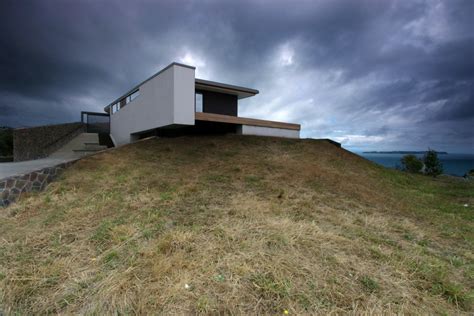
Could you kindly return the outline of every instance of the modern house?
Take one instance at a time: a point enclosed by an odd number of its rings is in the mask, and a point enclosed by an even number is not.
[[[110,136],[115,145],[125,144],[151,135],[168,136],[187,134],[212,133],[233,133],[237,134],[299,138],[300,125],[295,124],[238,117],[238,101],[259,94],[258,90],[195,78],[195,67],[174,62],[130,90],[104,108],[105,112],[110,115]]]
[[[74,159],[97,152],[106,148],[125,144],[150,136],[173,136],[199,134],[235,134],[299,138],[300,125],[288,123],[238,117],[238,100],[254,96],[260,92],[258,90],[199,79],[195,78],[195,67],[176,63],[172,63],[165,68],[122,95],[104,108],[105,112],[81,112],[81,122],[15,129],[13,133],[14,161],[23,161],[47,157],[63,161]]]

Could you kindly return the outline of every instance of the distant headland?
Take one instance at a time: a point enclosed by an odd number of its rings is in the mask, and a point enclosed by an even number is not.
[[[424,154],[428,151],[366,151],[362,153],[379,154]],[[440,151],[436,151],[437,154],[448,154],[448,152]]]

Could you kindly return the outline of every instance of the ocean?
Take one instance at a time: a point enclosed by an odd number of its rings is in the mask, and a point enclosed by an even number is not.
[[[445,175],[446,174],[458,176],[462,176],[468,172],[469,170],[474,169],[474,154],[465,154],[449,153],[447,154],[438,154],[438,157],[443,165]],[[404,154],[380,153],[365,153],[357,152],[355,153],[367,159],[386,167],[391,168],[396,168],[402,165],[400,161]],[[424,156],[421,154],[417,154],[418,159]]]

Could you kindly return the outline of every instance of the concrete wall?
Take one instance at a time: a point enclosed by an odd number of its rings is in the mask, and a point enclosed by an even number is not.
[[[195,70],[186,67],[178,66],[173,66],[174,74],[174,117],[173,124],[194,125],[195,123],[195,104],[194,106],[195,98]]]
[[[176,124],[187,125],[194,125],[194,92],[195,72],[194,68],[184,67],[176,64],[172,64],[163,71],[151,79],[143,83],[139,88],[139,96],[117,112],[111,115],[111,132],[115,145],[127,144],[133,140],[132,134],[170,125]]]
[[[86,127],[84,123],[66,123],[68,124],[49,125],[30,128],[13,129],[13,141],[14,161],[21,161],[37,159],[46,157],[53,152],[68,142],[76,136],[85,131]]]
[[[246,135],[267,136],[279,137],[292,138],[300,138],[300,130],[295,130],[276,128],[265,127],[245,125],[241,125],[237,130],[238,134]]]

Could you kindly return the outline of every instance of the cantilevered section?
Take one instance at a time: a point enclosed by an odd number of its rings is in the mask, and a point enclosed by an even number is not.
[[[238,86],[232,85],[211,81],[195,78],[195,90],[209,91],[218,92],[226,94],[236,95],[240,99],[241,99],[253,96],[259,93],[259,91],[254,89]]]
[[[170,68],[174,66],[178,66],[188,68],[194,70],[195,70],[195,67],[176,62],[173,62],[167,66],[140,83],[112,102],[103,108],[105,112],[110,114],[110,110],[113,105],[119,102],[124,99],[128,96],[138,91],[140,87],[149,81],[158,76]]]
[[[302,127],[298,124],[288,123],[272,121],[232,116],[211,113],[199,112],[195,112],[195,121],[203,121],[223,123],[242,125],[263,127],[293,130],[299,131]]]

